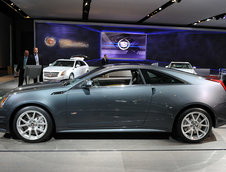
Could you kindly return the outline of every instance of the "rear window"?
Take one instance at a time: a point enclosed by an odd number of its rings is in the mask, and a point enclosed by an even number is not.
[[[141,70],[143,75],[146,82],[146,84],[176,84],[183,83],[183,82],[175,78],[160,72],[155,71],[151,70],[147,70],[143,69]]]

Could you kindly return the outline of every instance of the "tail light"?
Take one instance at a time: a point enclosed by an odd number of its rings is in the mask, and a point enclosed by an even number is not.
[[[226,92],[226,87],[223,82],[222,80],[214,79],[208,79],[211,81],[217,82],[221,84],[225,90]]]

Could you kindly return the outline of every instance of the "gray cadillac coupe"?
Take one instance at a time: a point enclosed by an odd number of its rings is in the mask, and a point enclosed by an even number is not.
[[[199,142],[208,137],[211,131],[212,127],[218,127],[226,123],[226,89],[224,85],[221,81],[215,80],[210,81],[198,76],[174,70],[145,65],[127,65],[108,65],[95,69],[84,75],[71,81],[59,83],[44,83],[33,85],[23,86],[11,91],[2,98],[0,108],[0,131],[9,133],[27,142],[39,142],[48,140],[53,133],[80,132],[170,132],[179,138],[187,142],[195,143]]]

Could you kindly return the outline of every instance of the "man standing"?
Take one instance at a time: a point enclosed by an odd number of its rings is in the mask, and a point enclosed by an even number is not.
[[[107,57],[107,54],[104,54],[104,58],[102,58],[101,63],[102,61],[102,65],[103,65],[109,64],[109,61]]]
[[[42,66],[41,71],[40,78],[40,82],[44,81],[43,80],[42,72],[43,68],[42,56],[39,54],[38,53],[38,49],[36,46],[33,51],[33,55],[31,57],[33,61],[34,64],[32,65],[41,65]],[[34,81],[35,84],[37,82],[37,78],[35,78]]]
[[[30,51],[26,50],[25,49],[23,58],[20,58],[18,62],[18,65],[16,69],[16,72],[19,72],[19,81],[18,86],[19,86],[23,85],[24,77],[24,72],[27,64],[29,64],[28,60],[29,56],[29,52]]]

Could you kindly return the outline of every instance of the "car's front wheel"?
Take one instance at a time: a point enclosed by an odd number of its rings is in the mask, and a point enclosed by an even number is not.
[[[181,114],[176,122],[176,126],[175,131],[176,133],[183,141],[191,143],[198,143],[202,141],[207,137],[209,136],[212,128],[212,121],[210,116],[208,112],[203,109],[199,108],[192,108],[185,111]]]
[[[53,124],[52,120],[50,116],[46,111],[41,108],[33,106],[29,106],[21,109],[17,112],[14,118],[13,123],[13,130],[15,135],[26,142],[34,143],[41,142],[48,140],[51,136],[53,129]]]

